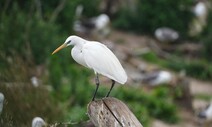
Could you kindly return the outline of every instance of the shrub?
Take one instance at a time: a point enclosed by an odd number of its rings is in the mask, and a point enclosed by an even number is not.
[[[157,118],[165,121],[171,123],[176,123],[179,119],[177,115],[176,109],[176,105],[173,104],[173,99],[170,92],[169,92],[168,88],[163,87],[159,87],[150,92],[146,92],[141,90],[142,89],[134,88],[130,88],[122,87],[118,89],[117,88],[114,92],[116,97],[127,102],[127,104],[135,114],[138,119],[139,117],[139,121],[145,125],[148,125],[149,119],[149,117]]]
[[[40,64],[45,62],[46,58],[50,55],[50,51],[54,49],[52,48],[57,46],[56,45],[63,36],[63,35],[59,34],[59,29],[57,25],[55,24],[51,24],[47,22],[36,17],[30,16],[25,12],[20,11],[19,7],[14,3],[11,7],[11,11],[9,15],[4,15],[3,14],[1,23],[0,32],[1,32],[0,39],[1,43],[0,45],[1,53],[3,53],[7,56],[10,56],[19,55],[27,61],[25,62],[32,62],[36,64]]]
[[[33,63],[38,64],[45,63],[46,58],[50,55],[52,50],[68,36],[72,30],[73,23],[75,14],[75,9],[77,5],[82,4],[84,7],[84,16],[93,16],[98,13],[96,4],[98,3],[97,0],[92,0],[88,3],[82,0],[70,1],[66,1],[64,9],[63,9],[55,20],[56,21],[50,22],[52,14],[55,10],[59,3],[60,2],[54,1],[49,2],[45,0],[41,2],[42,16],[37,16],[36,4],[32,0],[23,2],[16,0],[9,3],[9,7],[5,10],[1,8],[2,12],[0,26],[0,39],[1,43],[0,45],[1,53],[3,53],[7,56],[17,54],[21,56],[25,59]],[[2,3],[3,6],[7,3]]]
[[[179,31],[183,34],[181,35],[186,35],[188,30],[189,24],[191,20],[192,16],[192,14],[189,9],[191,8],[193,1],[191,0],[180,0],[176,1],[164,0],[157,1],[153,0],[138,0],[136,4],[136,9],[132,11],[128,9],[128,6],[121,9],[117,15],[117,18],[115,19],[114,26],[118,28],[123,29],[129,30],[141,33],[153,33],[156,28],[164,26],[170,27]]]
[[[39,87],[35,88],[30,83],[26,84],[22,83],[17,84],[15,83],[8,85],[0,83],[0,88],[2,93],[3,92],[5,96],[4,107],[3,111],[0,118],[0,126],[4,127],[9,126],[9,127],[16,126],[31,126],[32,119],[37,116],[39,116],[46,120],[49,123],[54,123],[54,122],[62,120],[64,117],[64,113],[62,109],[64,110],[59,104],[58,102],[54,101],[52,97],[50,96],[49,91],[43,88]]]
[[[211,10],[210,8],[209,13],[207,20],[207,28],[206,26],[203,32],[201,37],[203,42],[203,54],[207,60],[212,61],[212,55],[211,57],[212,52],[211,48],[212,50],[212,23],[211,25],[212,19],[212,8]]]

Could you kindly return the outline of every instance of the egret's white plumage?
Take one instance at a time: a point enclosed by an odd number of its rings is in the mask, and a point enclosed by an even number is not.
[[[81,38],[77,36],[71,36],[66,39],[65,43],[55,50],[52,54],[56,53],[56,52],[65,47],[72,45],[74,46],[71,52],[71,54],[74,60],[78,63],[88,68],[93,69],[96,74],[101,74],[121,84],[124,84],[127,80],[127,76],[125,71],[117,58],[112,52],[111,50],[104,45],[98,42],[94,41],[89,41]]]
[[[46,126],[46,124],[44,120],[43,119],[39,117],[35,117],[34,119],[33,117],[32,123],[32,127],[42,127]]]
[[[71,54],[74,60],[78,63],[84,66],[92,69],[97,73],[101,74],[122,84],[124,84],[127,80],[127,76],[122,66],[117,58],[112,52],[110,49],[109,49],[104,45],[98,42],[94,41],[88,41],[77,36],[71,36],[67,38],[64,44],[67,44],[67,46],[72,45],[74,46],[71,52]],[[68,42],[71,41],[70,43]]]
[[[106,76],[111,79],[115,80],[115,81],[120,83],[123,84],[127,81],[127,76],[125,72],[120,63],[114,54],[104,45],[100,43],[96,42],[92,42],[90,43],[86,43],[83,48],[83,56],[86,63],[88,67],[93,69],[94,71],[98,73]]]

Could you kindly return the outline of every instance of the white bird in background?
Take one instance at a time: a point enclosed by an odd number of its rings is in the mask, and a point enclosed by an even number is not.
[[[142,79],[142,82],[146,83],[150,85],[155,86],[166,83],[170,83],[173,77],[171,73],[167,71],[153,71],[155,72],[151,72],[146,74],[145,73]]]
[[[39,86],[39,82],[37,77],[36,76],[32,76],[34,77],[31,77],[31,82],[34,87],[38,87]]]
[[[109,34],[110,30],[109,28],[110,20],[109,16],[105,14],[100,14],[99,16],[91,18],[82,18],[81,14],[82,16],[83,7],[84,6],[81,5],[77,6],[76,11],[76,20],[73,25],[73,28],[75,32],[77,32],[85,34],[98,34],[99,36],[103,36],[103,37]]]
[[[121,84],[122,84],[126,83],[127,79],[127,76],[125,71],[117,58],[112,52],[110,49],[109,49],[104,45],[98,42],[94,41],[89,41],[84,39],[77,36],[69,36],[63,44],[55,50],[52,54],[56,53],[57,52],[63,48],[67,47],[71,45],[73,46],[72,51],[71,49],[71,54],[74,60],[78,63],[88,68],[93,69],[96,75],[95,81],[96,83],[96,89],[92,100],[95,100],[95,98],[99,85],[99,81],[98,74],[101,74],[111,79],[112,80],[112,84],[110,89],[106,97],[108,97],[115,83],[115,81]]]
[[[193,19],[190,25],[190,30],[189,32],[191,36],[195,36],[199,34],[203,31],[204,27],[207,23],[207,19],[209,8],[208,10],[208,5],[210,5],[207,1],[201,0],[197,2],[192,11],[193,11],[193,12],[196,17],[194,18]]]
[[[43,119],[39,117],[35,117],[34,119],[33,117],[32,123],[32,127],[42,127],[46,126],[46,124],[44,120]]]
[[[85,19],[77,20],[74,22],[74,26],[73,27],[74,31],[81,33],[83,33],[90,34],[88,33],[102,34],[102,36],[106,36],[110,31],[108,27],[109,27],[110,19],[106,14],[100,14],[99,16],[89,19]],[[98,33],[99,32],[101,33]]]
[[[3,109],[4,98],[4,94],[0,92],[0,115],[2,113]]]
[[[207,108],[200,112],[198,115],[199,118],[204,119],[208,121],[212,121],[212,100],[211,102],[207,107]]]
[[[176,41],[179,37],[179,33],[176,31],[170,28],[166,27],[160,27],[162,28],[157,28],[155,31],[155,36],[159,41],[164,42],[171,42]]]
[[[207,8],[204,2],[200,1],[201,2],[198,2],[195,6],[193,10],[194,14],[198,17],[205,16],[207,13]]]

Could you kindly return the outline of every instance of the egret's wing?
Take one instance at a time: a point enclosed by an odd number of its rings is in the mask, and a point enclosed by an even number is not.
[[[116,81],[122,84],[124,84],[127,80],[127,76],[122,66],[116,56],[104,45],[100,43],[96,42],[88,42],[90,43],[86,43],[83,48],[83,54],[86,64],[96,72],[103,75],[107,76],[107,77]]]

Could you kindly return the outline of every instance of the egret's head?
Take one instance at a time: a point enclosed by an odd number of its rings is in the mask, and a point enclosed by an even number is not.
[[[69,36],[63,44],[55,50],[54,51],[52,54],[52,55],[59,51],[60,50],[71,45],[75,45],[76,43],[80,38],[81,37],[73,36]]]

